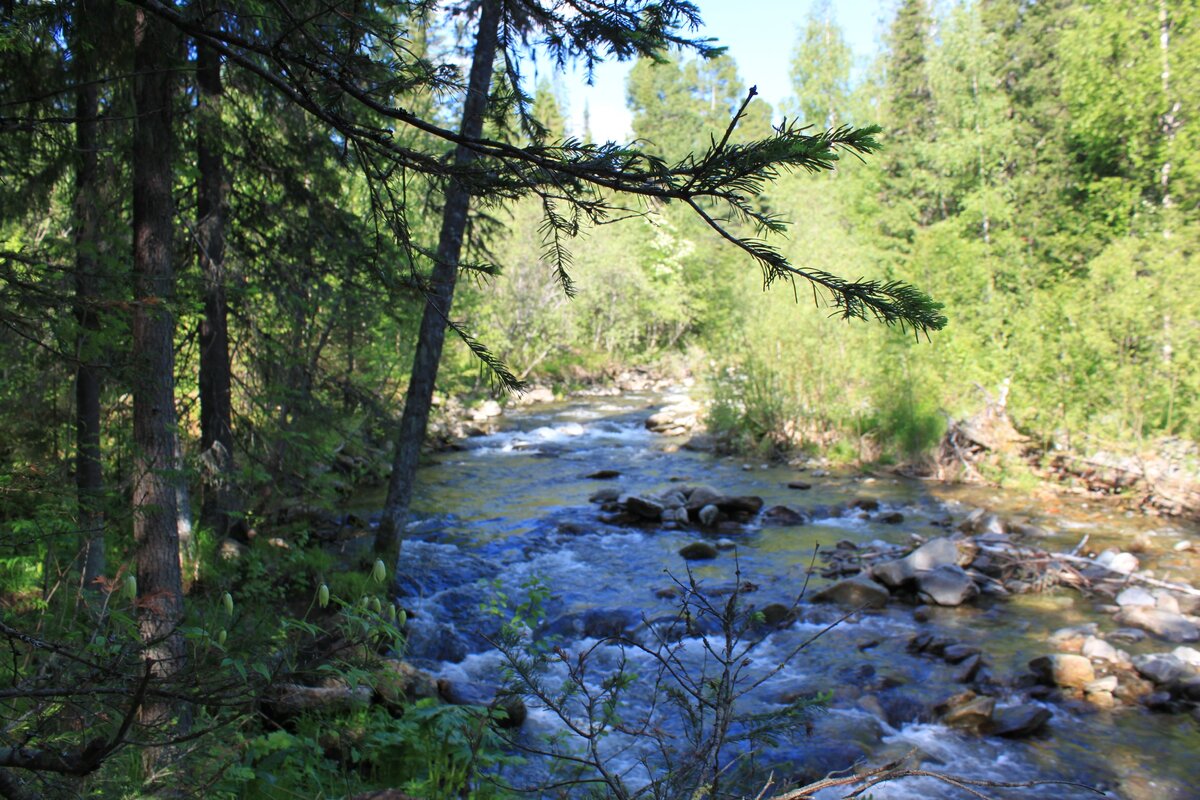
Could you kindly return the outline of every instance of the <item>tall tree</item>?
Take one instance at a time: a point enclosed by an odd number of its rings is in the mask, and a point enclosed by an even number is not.
[[[103,189],[99,174],[99,104],[98,62],[103,43],[97,32],[112,12],[111,5],[103,0],[79,0],[73,9],[72,46],[75,75],[75,133],[76,155],[74,212],[75,232],[75,313],[78,326],[76,356],[76,479],[83,560],[82,584],[91,590],[106,569],[105,546],[104,487],[101,454],[101,368],[98,362],[99,348],[100,256],[102,249],[99,221]]]
[[[183,637],[177,629],[183,613],[176,485],[178,480],[174,378],[174,319],[175,279],[173,259],[173,147],[172,110],[179,37],[173,26],[140,9],[135,12],[133,51],[134,55],[133,196],[133,248],[134,292],[132,338],[134,457],[133,500],[139,620],[146,656],[155,675],[166,678],[182,669],[185,657]],[[162,725],[169,719],[169,708],[160,703],[145,704],[141,715],[144,723]]]
[[[633,115],[632,125],[635,137],[646,142],[646,149],[670,160],[680,160],[692,153],[703,153],[715,138],[720,136],[745,99],[746,87],[732,58],[723,53],[707,57],[685,58],[677,51],[670,58],[646,57],[639,60],[630,71],[626,89],[627,103]],[[745,109],[746,117],[733,133],[734,141],[742,142],[762,136],[770,130],[771,110],[765,103],[755,102]]]
[[[411,499],[421,449],[423,445],[463,247],[471,196],[469,187],[452,181],[447,189],[442,215],[442,225],[430,283],[429,297],[423,314],[401,421],[383,515],[375,545],[376,551],[387,555],[389,564],[395,564]],[[482,134],[498,41],[501,18],[502,0],[482,0],[459,134],[475,140]],[[465,169],[476,157],[475,149],[460,143],[454,150],[454,166]]]
[[[889,212],[881,220],[885,232],[904,247],[911,242],[918,228],[929,224],[942,213],[940,200],[936,195],[936,182],[929,165],[929,157],[936,129],[936,115],[928,72],[928,53],[931,42],[933,21],[926,0],[903,0],[889,31],[885,91],[887,149],[883,158],[886,193],[889,199]]]
[[[199,329],[200,360],[199,375],[202,469],[204,485],[201,519],[219,537],[244,533],[244,527],[236,515],[232,421],[232,369],[230,355],[225,267],[225,223],[228,205],[222,141],[225,135],[221,119],[221,102],[223,91],[220,56],[209,46],[199,42],[196,47],[196,80],[198,99],[196,116],[197,216],[196,235],[197,257],[203,280],[203,313]]]
[[[850,104],[851,88],[850,84],[853,55],[841,29],[833,18],[832,4],[827,0],[822,0],[811,9],[793,53],[790,72],[797,103],[796,111],[804,123],[826,128],[833,128],[845,122]]]

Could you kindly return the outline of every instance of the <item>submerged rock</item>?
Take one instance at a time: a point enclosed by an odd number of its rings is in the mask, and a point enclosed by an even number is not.
[[[616,502],[620,497],[621,493],[619,489],[610,487],[598,490],[589,496],[589,502],[602,504]]]

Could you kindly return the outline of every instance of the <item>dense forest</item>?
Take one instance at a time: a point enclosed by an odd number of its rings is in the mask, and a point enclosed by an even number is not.
[[[877,61],[859,70],[828,3],[818,3],[799,31],[789,63],[794,95],[778,109],[757,98],[719,43],[695,35],[699,11],[683,0],[484,0],[468,3],[74,1],[3,3],[0,29],[0,632],[11,655],[0,676],[0,798],[88,796],[337,797],[394,786],[420,797],[513,796],[483,775],[518,762],[496,733],[515,713],[423,701],[402,661],[381,680],[377,655],[404,651],[405,609],[396,575],[422,452],[443,441],[460,411],[490,396],[514,406],[532,385],[562,396],[634,368],[696,380],[717,449],[766,459],[811,456],[835,464],[898,465],[928,476],[951,425],[997,403],[1024,443],[1020,454],[971,464],[974,479],[1022,485],[1060,453],[1162,453],[1194,472],[1200,431],[1200,296],[1190,288],[1200,249],[1200,134],[1190,103],[1200,95],[1200,8],[1191,0],[899,2]],[[603,59],[628,60],[633,143],[601,142],[570,125],[560,83],[546,73]],[[352,557],[331,555],[321,538],[358,490],[386,486],[379,520]],[[656,792],[716,791],[722,728],[715,751],[682,764]],[[515,636],[540,597],[534,585],[503,628]],[[621,780],[605,774],[594,783],[619,797]]]

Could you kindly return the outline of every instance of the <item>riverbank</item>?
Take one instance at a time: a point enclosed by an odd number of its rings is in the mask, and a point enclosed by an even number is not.
[[[628,392],[672,393],[670,400],[647,416],[647,427],[658,434],[687,437],[686,447],[744,459],[812,468],[886,472],[943,482],[995,486],[1092,499],[1147,514],[1200,519],[1200,444],[1171,436],[1152,442],[1101,442],[1083,438],[1074,442],[1038,441],[1020,432],[1006,411],[1007,390],[983,398],[979,412],[965,419],[947,419],[944,433],[926,452],[908,456],[884,453],[870,434],[853,443],[834,431],[807,431],[802,420],[784,421],[767,451],[726,429],[711,430],[711,391],[676,363],[659,368],[616,369],[596,374],[578,373],[570,384],[536,384],[504,405],[491,398],[465,403],[450,397],[442,405],[430,434],[434,447],[454,447],[456,442],[493,431],[505,409],[577,397],[615,396]],[[822,449],[812,446],[820,441],[829,445]]]

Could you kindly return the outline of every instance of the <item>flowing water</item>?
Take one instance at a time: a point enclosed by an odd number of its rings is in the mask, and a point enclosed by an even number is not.
[[[421,474],[401,575],[410,617],[411,660],[448,680],[497,684],[502,660],[483,638],[497,631],[499,619],[481,610],[500,593],[519,599],[530,579],[542,579],[552,591],[545,612],[567,649],[588,647],[611,629],[635,630],[642,620],[670,617],[679,601],[657,595],[687,573],[679,548],[704,537],[700,532],[607,525],[589,495],[611,486],[627,494],[655,495],[681,484],[707,484],[728,495],[759,495],[766,503],[815,510],[813,523],[796,527],[749,526],[734,537],[738,548],[690,566],[698,582],[717,593],[735,582],[735,569],[759,588],[745,598],[760,608],[772,603],[792,604],[802,590],[815,547],[831,548],[837,541],[905,543],[945,533],[932,525],[977,506],[1030,516],[1057,533],[1044,544],[1050,550],[1068,550],[1085,534],[1101,544],[1141,530],[1168,553],[1178,538],[1197,538],[1197,531],[1093,507],[978,490],[948,489],[887,476],[809,476],[787,467],[768,467],[679,449],[681,441],[645,431],[644,419],[672,397],[635,395],[583,399],[508,412],[498,433],[466,440],[460,450],[439,453]],[[777,708],[789,698],[827,691],[833,696],[811,725],[762,756],[776,765],[776,775],[816,777],[862,759],[875,764],[916,749],[927,767],[968,777],[1007,781],[1051,778],[1085,782],[1120,798],[1200,798],[1200,727],[1190,715],[1156,714],[1132,707],[1100,712],[1080,705],[1050,704],[1053,716],[1046,733],[1021,741],[970,735],[932,721],[928,708],[963,688],[950,677],[957,668],[904,650],[910,633],[933,629],[982,648],[998,682],[1010,686],[1031,658],[1053,651],[1045,637],[1056,628],[1091,621],[1115,627],[1077,592],[1063,591],[937,610],[926,624],[914,621],[911,608],[897,605],[853,616],[794,657],[743,701],[750,710]],[[747,672],[759,677],[838,615],[834,609],[801,601],[798,621],[767,636]],[[904,523],[887,525],[851,516],[823,517],[820,508],[867,496],[903,513]],[[878,798],[966,797],[926,778],[874,788]],[[1048,786],[996,796],[1062,798],[1097,796],[1065,787]],[[557,724],[548,712],[531,707],[525,736],[554,732]],[[810,491],[789,490],[786,482],[802,478],[813,484]],[[615,480],[588,479],[600,469],[620,472]],[[862,708],[885,709],[890,724]],[[1150,642],[1136,646],[1141,650],[1173,648]],[[1021,701],[1014,689],[999,705]],[[824,582],[813,577],[808,596]]]

